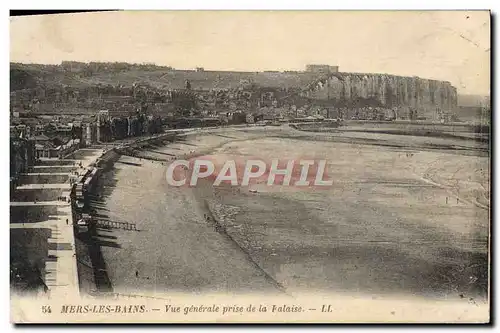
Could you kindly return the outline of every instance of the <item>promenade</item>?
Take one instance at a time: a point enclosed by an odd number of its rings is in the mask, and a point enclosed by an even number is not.
[[[162,134],[118,142],[91,148],[82,148],[68,155],[64,159],[42,158],[27,172],[20,175],[20,182],[11,197],[10,208],[10,216],[11,242],[16,244],[15,251],[11,255],[11,264],[39,267],[42,274],[42,279],[49,290],[42,297],[47,297],[51,299],[59,299],[79,295],[79,288],[77,261],[75,245],[74,225],[71,203],[61,198],[69,198],[71,192],[70,177],[74,175],[81,179],[91,165],[95,163],[109,149],[132,146],[174,134],[189,132],[193,129],[169,131]],[[36,240],[33,244],[28,239]]]

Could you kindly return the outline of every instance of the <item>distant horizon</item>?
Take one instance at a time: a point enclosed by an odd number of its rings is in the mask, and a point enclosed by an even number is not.
[[[169,66],[179,70],[193,70],[201,66],[207,71],[261,72],[268,71],[305,71],[305,64],[326,64],[339,67],[339,72],[383,74],[410,77],[415,76],[433,80],[449,82],[461,94],[490,96],[490,16],[488,11],[341,12],[337,11],[297,11],[293,12],[267,11],[122,11],[19,17],[10,17],[10,59],[12,63],[60,65],[62,61],[91,62],[124,62],[132,64],[153,63],[157,66]],[[197,65],[202,58],[205,65]]]

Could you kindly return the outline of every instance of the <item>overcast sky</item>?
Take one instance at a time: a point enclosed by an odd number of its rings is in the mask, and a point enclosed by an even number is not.
[[[302,11],[274,12],[267,11],[251,12],[208,11],[204,12],[184,11],[173,12],[159,11],[154,12],[136,11],[13,17],[10,24],[11,47],[10,54],[12,62],[59,63],[63,60],[90,61],[150,62],[182,69],[201,67],[214,70],[302,70],[307,63],[321,63],[340,66],[340,72],[384,73],[422,77],[449,81],[463,94],[490,94],[490,24],[488,12],[441,11],[437,12],[363,12]]]

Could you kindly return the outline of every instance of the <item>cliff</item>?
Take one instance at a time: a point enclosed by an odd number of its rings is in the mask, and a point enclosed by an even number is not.
[[[302,93],[305,97],[321,100],[332,100],[339,105],[343,106],[364,104],[368,106],[374,106],[412,108],[417,110],[419,116],[434,116],[437,110],[444,112],[454,111],[457,105],[457,90],[449,82],[424,79],[417,77],[408,77],[380,74],[335,73],[331,73],[311,83]]]

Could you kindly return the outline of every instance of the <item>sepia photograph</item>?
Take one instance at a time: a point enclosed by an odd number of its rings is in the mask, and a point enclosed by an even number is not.
[[[12,323],[488,323],[490,319],[490,201],[491,117],[490,11],[424,11],[135,11],[131,10],[10,16],[10,225],[10,302]]]

